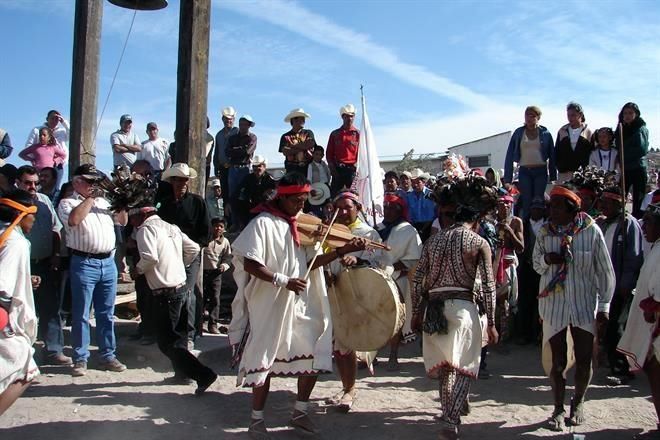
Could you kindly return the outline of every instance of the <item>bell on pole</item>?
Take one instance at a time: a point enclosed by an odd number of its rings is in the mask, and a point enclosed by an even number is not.
[[[110,3],[120,7],[135,10],[157,10],[165,8],[168,5],[167,0],[108,0]]]

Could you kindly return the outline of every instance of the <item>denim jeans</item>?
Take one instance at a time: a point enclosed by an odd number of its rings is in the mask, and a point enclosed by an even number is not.
[[[543,198],[548,179],[548,174],[547,167],[529,167],[521,166],[519,169],[519,184],[521,207],[520,216],[524,221],[529,215],[532,200],[537,197]]]
[[[36,262],[31,262],[31,274],[41,277],[41,282],[39,288],[35,290],[34,295],[36,310],[39,318],[38,325],[38,330],[39,338],[45,343],[45,347],[49,354],[62,353],[64,344],[63,337],[62,310],[63,291],[59,287],[59,278],[56,273],[51,268],[51,264],[50,259],[46,258]]]
[[[73,361],[77,362],[89,360],[90,328],[89,321],[91,304],[93,304],[96,322],[96,338],[99,349],[99,354],[104,361],[109,361],[115,358],[116,344],[114,330],[114,311],[117,281],[117,271],[113,254],[105,259],[87,258],[72,254],[70,266],[70,278],[72,294],[72,326],[71,335],[74,352]]]
[[[184,287],[177,290],[176,293],[154,296],[154,314],[157,336],[157,343],[160,350],[171,360],[175,375],[189,377],[197,381],[203,381],[215,374],[212,370],[203,364],[191,353],[187,350],[188,304],[189,291]]]

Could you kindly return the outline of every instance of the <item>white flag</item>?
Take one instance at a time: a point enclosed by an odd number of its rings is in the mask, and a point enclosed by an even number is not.
[[[376,223],[380,223],[383,219],[383,204],[384,200],[383,173],[379,163],[375,141],[367,113],[365,97],[363,95],[361,99],[362,109],[362,118],[357,167],[356,172],[356,177],[353,184],[353,189],[358,193],[361,203],[366,214],[368,223],[374,226],[374,218]]]

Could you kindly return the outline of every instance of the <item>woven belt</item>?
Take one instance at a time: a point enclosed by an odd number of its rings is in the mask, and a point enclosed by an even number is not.
[[[74,255],[84,258],[88,258],[97,259],[101,260],[109,258],[111,256],[111,252],[105,253],[88,253],[76,250],[75,249],[71,249],[71,253]]]

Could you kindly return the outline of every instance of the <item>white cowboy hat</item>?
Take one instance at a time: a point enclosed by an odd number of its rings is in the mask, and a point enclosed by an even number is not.
[[[289,123],[291,119],[295,118],[296,117],[302,117],[306,119],[308,119],[312,117],[301,108],[297,108],[290,111],[288,115],[284,118],[284,123]]]
[[[189,167],[187,163],[174,163],[171,167],[164,171],[161,177],[162,180],[167,180],[173,177],[181,177],[185,178],[192,179],[197,177],[197,172],[193,169]]]
[[[352,104],[348,104],[346,105],[341,107],[339,111],[340,115],[341,116],[345,114],[354,115],[356,110],[354,105]]]
[[[245,120],[249,122],[250,123],[250,127],[254,127],[255,125],[255,123],[251,115],[245,114],[239,118],[239,123],[240,121],[241,120]]]
[[[221,181],[218,179],[215,179],[211,180],[211,187],[221,187]]]
[[[412,173],[409,171],[403,171],[401,174],[401,176],[405,176],[404,175],[411,179],[412,179]]]
[[[267,161],[266,157],[257,154],[253,156],[251,163],[252,166],[255,166],[263,164],[267,166]]]
[[[228,107],[223,108],[221,112],[222,116],[227,117],[235,117],[236,112],[234,108],[230,106]]]
[[[311,184],[311,192],[308,200],[311,205],[316,206],[323,204],[326,200],[330,198],[331,193],[329,188],[326,184],[321,182]]]
[[[416,168],[412,170],[411,175],[411,179],[423,179],[427,180],[431,176],[427,173],[418,168]]]

